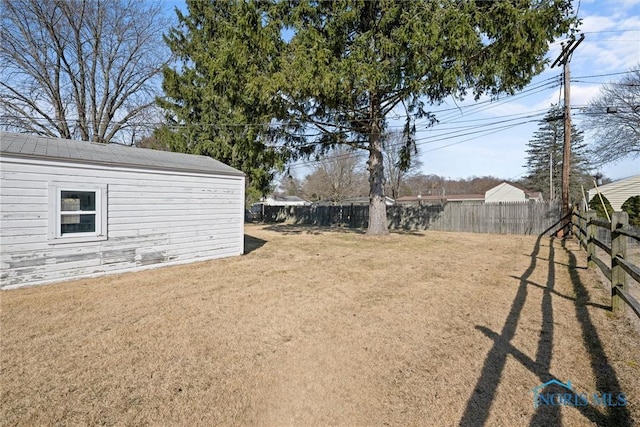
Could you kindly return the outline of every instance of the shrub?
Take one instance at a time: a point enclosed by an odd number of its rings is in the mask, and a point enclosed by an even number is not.
[[[605,219],[608,217],[605,213],[605,208],[606,207],[606,211],[608,212],[610,217],[614,211],[610,203],[606,197],[602,194],[602,202],[606,206],[604,208],[602,204],[599,196],[596,194],[589,203],[589,208],[596,211],[598,217]]]
[[[640,226],[640,195],[636,195],[631,197],[624,202],[621,209],[629,215],[629,224],[635,226]]]

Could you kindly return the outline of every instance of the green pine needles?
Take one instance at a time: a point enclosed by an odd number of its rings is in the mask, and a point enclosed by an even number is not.
[[[550,42],[569,31],[573,23],[570,0],[466,1],[295,1],[209,1],[187,0],[187,14],[178,13],[180,25],[170,31],[166,38],[172,50],[181,60],[179,66],[166,69],[164,87],[167,95],[159,104],[168,111],[170,123],[158,132],[159,138],[167,140],[174,149],[211,155],[246,172],[254,188],[266,189],[274,171],[292,158],[317,154],[339,145],[365,150],[368,157],[370,207],[368,234],[387,234],[382,148],[388,116],[403,110],[406,121],[401,157],[402,167],[407,168],[417,151],[414,137],[416,122],[430,124],[436,119],[429,108],[447,98],[493,96],[519,91],[543,70]]]

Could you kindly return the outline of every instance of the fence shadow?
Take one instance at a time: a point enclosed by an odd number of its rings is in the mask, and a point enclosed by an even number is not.
[[[619,381],[604,352],[602,345],[587,308],[590,304],[588,293],[578,274],[576,257],[566,246],[566,241],[562,241],[562,247],[568,254],[569,262],[566,266],[555,262],[554,238],[549,239],[549,256],[545,260],[548,265],[547,283],[543,286],[536,284],[529,279],[542,259],[540,255],[542,234],[537,239],[530,257],[530,264],[523,274],[518,278],[520,282],[509,313],[506,318],[502,330],[498,333],[480,325],[475,327],[494,342],[485,360],[480,377],[469,399],[459,424],[466,427],[486,425],[509,355],[538,377],[541,385],[553,380],[562,383],[567,380],[554,377],[550,372],[554,342],[554,330],[553,295],[561,295],[555,289],[556,268],[567,268],[576,296],[574,303],[577,318],[581,326],[584,346],[588,350],[591,361],[591,366],[596,379],[596,391],[600,393],[621,392]],[[511,341],[514,337],[528,294],[528,288],[533,285],[544,291],[541,303],[542,324],[535,359],[532,359],[513,345]],[[607,407],[604,413],[600,407],[587,402],[586,406],[575,406],[589,421],[600,426],[619,426],[624,427],[633,425],[628,410],[625,406]],[[539,405],[529,423],[530,426],[560,425],[562,421],[561,405]]]
[[[476,328],[490,338],[494,343],[485,360],[480,377],[468,401],[463,415],[460,422],[460,426],[469,427],[482,426],[486,424],[506,363],[509,354],[513,355],[530,370],[536,369],[534,362],[514,347],[510,342],[514,338],[521,313],[527,297],[527,282],[535,270],[540,250],[542,236],[538,236],[533,250],[530,256],[532,261],[521,277],[517,292],[500,334],[478,324]],[[552,341],[545,340],[546,345],[551,345]],[[549,353],[551,349],[546,349],[545,353]]]
[[[287,235],[292,235],[307,234],[318,235],[329,232],[334,233],[357,234],[364,235],[365,229],[334,226],[320,226],[304,224],[275,224],[264,227],[266,228],[263,229],[276,232]]]
[[[560,298],[572,301],[576,304],[581,304],[597,308],[606,311],[612,311],[610,305],[601,304],[588,301],[581,301],[574,297],[568,296],[554,290],[549,291],[554,295]],[[533,281],[527,281],[528,285],[534,287],[545,290],[548,288]],[[508,276],[515,279],[520,279],[520,277],[516,276]],[[559,263],[562,265],[568,266],[568,264]]]
[[[569,260],[569,265],[568,269],[576,298],[575,311],[582,330],[582,338],[591,360],[591,367],[595,377],[597,392],[604,393],[621,392],[620,384],[615,370],[611,365],[603,347],[602,342],[594,325],[587,307],[590,299],[589,293],[579,276],[577,269],[577,259],[573,252],[567,248],[565,239],[562,243],[563,250],[567,253]],[[598,414],[598,425],[606,425],[623,427],[633,425],[627,406],[610,406],[608,414]]]

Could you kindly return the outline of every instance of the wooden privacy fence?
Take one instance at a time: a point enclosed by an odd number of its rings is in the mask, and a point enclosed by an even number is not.
[[[611,283],[612,295],[612,310],[622,310],[624,302],[640,317],[640,303],[631,294],[629,290],[628,276],[640,284],[640,269],[630,261],[628,240],[633,239],[635,247],[640,240],[640,234],[628,225],[628,214],[624,212],[614,212],[610,222],[598,219],[595,211],[573,213],[571,223],[574,234],[579,238],[581,246],[588,252],[588,268],[598,267]],[[608,230],[610,237],[610,247],[605,243],[602,238],[598,238],[598,228]],[[608,255],[606,262],[597,256],[596,246],[601,249]]]
[[[527,234],[536,235],[541,233],[560,219],[560,212],[556,203],[538,203],[534,202],[489,204],[473,202],[449,202],[442,205],[407,206],[403,205],[387,206],[387,213],[389,229],[408,230],[422,230],[427,229],[441,231],[511,234]],[[291,206],[287,207],[265,206],[262,219],[266,223],[282,222],[297,224],[365,228],[368,223],[368,206],[351,205],[333,206]]]

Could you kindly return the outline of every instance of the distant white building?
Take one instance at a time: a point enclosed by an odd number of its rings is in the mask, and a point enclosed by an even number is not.
[[[505,181],[483,193],[475,194],[448,194],[420,196],[406,196],[402,197],[397,200],[398,204],[410,205],[411,204],[429,204],[449,202],[498,203],[530,202],[528,201],[543,202],[542,193],[531,191],[519,185]]]
[[[302,206],[311,205],[311,202],[301,198],[297,196],[283,196],[273,195],[262,199],[258,204],[262,204],[266,206]]]
[[[485,203],[497,203],[520,202],[526,202],[531,201],[542,202],[543,200],[540,192],[532,192],[516,184],[505,181],[500,184],[486,191],[484,198]]]
[[[631,197],[640,195],[640,175],[636,175],[597,187],[600,192],[610,203],[614,211],[620,211],[623,204]],[[597,194],[596,189],[594,188],[588,191],[589,200],[592,200]]]

